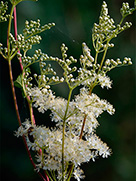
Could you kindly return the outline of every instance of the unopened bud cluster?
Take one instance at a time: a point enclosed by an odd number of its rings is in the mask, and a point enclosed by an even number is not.
[[[43,26],[41,26],[40,21],[39,19],[36,21],[31,20],[30,22],[28,21],[25,22],[25,29],[23,30],[23,34],[25,38],[28,38],[30,36],[34,36],[32,35],[38,34],[46,30],[51,28],[51,27],[55,26],[55,23],[49,23]]]
[[[97,52],[99,53],[105,51],[105,49],[114,47],[114,44],[112,43],[110,44],[111,39],[117,37],[117,35],[126,29],[131,27],[132,25],[132,23],[130,22],[125,22],[123,26],[121,26],[121,24],[123,20],[127,15],[131,14],[134,10],[132,7],[131,10],[128,3],[123,3],[121,10],[122,18],[122,19],[121,23],[120,23],[115,26],[113,18],[110,18],[109,14],[108,16],[108,10],[106,2],[104,1],[102,5],[101,13],[99,19],[99,24],[95,23],[94,24],[92,37],[93,43],[93,45],[96,51]]]
[[[22,59],[25,59],[25,57],[18,53],[18,50],[20,50],[24,52],[25,55],[28,50],[32,49],[33,45],[38,44],[39,44],[42,39],[40,35],[37,35],[40,33],[46,30],[51,28],[51,27],[55,26],[55,23],[50,23],[46,24],[43,26],[40,25],[40,20],[38,19],[37,21],[33,21],[31,20],[30,22],[28,21],[25,22],[25,29],[23,30],[23,34],[18,34],[17,37],[17,41],[15,38],[12,34],[13,33],[10,33],[9,38],[9,42],[11,46],[10,47],[10,53],[11,57],[13,57],[17,54],[18,57],[22,57]],[[0,54],[1,54],[5,57],[7,57],[7,48],[3,48],[2,44],[0,44]],[[30,63],[31,59],[30,61],[31,58],[27,58],[29,59],[26,59],[27,64]],[[34,59],[37,59],[37,55],[34,55],[35,56],[32,59],[34,63]]]
[[[103,67],[102,68],[103,71],[107,72],[114,68],[118,66],[129,65],[133,64],[132,63],[131,58],[125,57],[123,61],[121,61],[118,57],[116,60],[112,59],[107,59],[105,62]]]
[[[23,36],[22,34],[18,35],[17,40],[18,38],[17,44],[18,48],[23,50],[25,52],[29,50],[30,49],[32,49],[32,46],[36,44],[39,44],[41,40],[42,39],[40,35],[37,35],[40,33],[46,30],[51,28],[52,27],[56,25],[54,23],[50,23],[43,26],[40,25],[40,20],[38,19],[37,21],[33,21],[31,20],[30,22],[28,21],[25,22],[25,29],[23,31]]]
[[[127,16],[127,15],[132,13],[130,7],[129,8],[129,3],[127,2],[123,2],[122,7],[120,10],[120,11],[122,15],[123,16]]]
[[[73,58],[73,56],[69,56],[71,57],[67,58],[67,53],[66,53],[68,49],[68,47],[66,47],[64,43],[63,43],[61,47],[62,59],[58,58],[53,58],[52,60],[56,61],[61,66],[64,71],[63,75],[64,77],[64,79],[62,78],[64,80],[70,85],[72,85],[76,80],[74,78],[72,73],[76,71],[77,69],[77,67],[75,66],[71,67],[73,66],[70,65],[77,62],[77,59]]]
[[[8,53],[7,48],[8,47],[3,47],[3,45],[4,44],[0,43],[0,54],[6,58],[7,56],[7,51]]]
[[[0,22],[8,21],[6,20],[8,19],[10,15],[6,14],[7,9],[8,11],[8,5],[7,7],[8,2],[5,2],[5,4],[2,0],[0,3]]]
[[[108,45],[106,44],[108,41],[115,33],[116,26],[114,25],[114,21],[108,14],[108,10],[106,2],[104,1],[102,5],[101,13],[99,19],[99,24],[97,24],[95,23],[94,25],[92,37],[94,43],[94,47],[98,53],[98,51],[104,51],[106,47],[106,46],[111,47],[115,46],[112,44],[108,44]]]

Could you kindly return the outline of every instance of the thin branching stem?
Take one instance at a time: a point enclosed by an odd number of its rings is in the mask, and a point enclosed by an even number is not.
[[[63,125],[62,138],[62,181],[64,181],[64,170],[65,172],[64,163],[64,151],[65,137],[65,126],[67,114],[68,110],[69,104],[71,97],[73,89],[70,89],[68,98],[67,105],[64,117],[63,121]]]

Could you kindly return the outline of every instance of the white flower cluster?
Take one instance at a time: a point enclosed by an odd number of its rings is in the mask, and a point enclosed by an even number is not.
[[[76,96],[75,101],[76,103],[77,101],[77,106],[80,111],[88,115],[90,112],[94,112],[93,113],[96,118],[104,111],[106,111],[110,114],[113,114],[114,112],[113,106],[106,101],[104,100],[100,100],[100,99],[97,95],[92,93],[93,94],[89,95],[89,91],[85,88],[82,88],[79,95]]]
[[[101,100],[96,94],[89,95],[88,89],[82,88],[79,95],[75,96],[75,99],[70,102],[66,119],[65,138],[65,144],[64,148],[65,152],[64,156],[65,162],[65,170],[69,163],[74,164],[74,175],[77,179],[77,172],[79,172],[79,167],[82,163],[87,162],[91,159],[94,161],[97,156],[102,156],[103,158],[107,158],[111,152],[108,146],[99,139],[94,133],[95,130],[99,123],[98,123],[97,119],[102,112],[106,110],[109,114],[113,114],[115,110],[112,105],[105,100]],[[56,122],[57,129],[50,129],[43,126],[33,126],[27,121],[20,127],[16,133],[17,136],[21,136],[24,134],[27,138],[28,146],[33,150],[37,151],[40,149],[43,151],[42,154],[38,154],[36,158],[38,163],[36,168],[40,169],[41,168],[47,170],[58,170],[58,178],[61,178],[62,166],[61,162],[62,156],[62,125],[65,112],[67,104],[67,100],[63,99],[64,98],[55,97],[47,85],[47,88],[41,89],[37,87],[29,89],[29,96],[31,97],[35,107],[37,107],[40,112],[44,113],[49,108],[52,112],[51,116],[52,120]],[[79,138],[80,131],[82,127],[83,121],[85,114],[86,116],[86,123],[83,134],[84,140]],[[33,141],[29,138],[32,136],[33,137]],[[27,131],[31,128],[31,132]]]
[[[69,103],[68,117],[68,118],[72,117],[70,115],[74,114],[76,112],[77,114],[77,109],[78,109],[80,113],[86,114],[91,117],[92,117],[93,114],[96,119],[103,111],[107,111],[111,116],[114,112],[113,106],[110,104],[105,100],[100,100],[100,99],[97,95],[92,93],[90,96],[89,93],[88,89],[84,88],[82,88],[79,95],[75,96],[75,99]],[[58,121],[56,116],[55,115],[55,119],[57,123],[59,120],[64,118],[64,114],[66,109],[67,102],[68,101],[63,98],[55,97],[50,88],[50,86],[46,86],[46,88],[41,89],[37,87],[29,89],[28,91],[28,95],[31,97],[35,107],[38,107],[39,112],[45,113],[44,112],[48,109],[49,109],[56,112],[54,114],[59,116]],[[75,111],[75,112],[72,111],[76,110]]]
[[[91,51],[85,43],[82,44],[83,50],[83,55],[80,56],[80,60],[81,66],[78,70],[78,77],[76,78],[76,82],[80,83],[85,86],[90,87],[95,82],[96,86],[98,84],[100,84],[102,88],[107,87],[107,88],[111,88],[112,81],[110,79],[106,74],[111,68],[111,67],[113,68],[112,64],[104,64],[106,65],[102,67],[102,71],[98,71],[100,67],[100,65],[95,63],[94,60],[94,59],[91,55]],[[118,65],[117,63],[116,67]],[[114,67],[115,69],[115,64]]]
[[[38,152],[36,156],[37,164],[37,170],[41,169],[53,171],[53,170],[58,172],[58,178],[62,179],[61,178],[62,168],[61,158],[62,160],[62,131],[59,129],[51,129],[47,128],[44,126],[32,126],[28,120],[21,125],[16,133],[17,138],[19,136],[25,135],[29,149],[31,149],[34,151]],[[65,161],[65,168],[67,172],[67,167],[70,163],[74,164],[74,176],[77,180],[81,177],[80,174],[77,178],[77,171],[78,173],[80,169],[79,167],[82,163],[91,161],[90,160],[91,158],[94,162],[97,156],[102,156],[103,158],[107,158],[111,153],[111,151],[108,146],[99,139],[96,135],[92,133],[90,136],[86,134],[85,140],[79,139],[79,137],[75,135],[71,134],[65,135],[65,157],[64,155]],[[37,151],[41,148],[42,152],[42,153]]]
[[[51,109],[52,105],[53,105],[55,96],[53,94],[51,90],[50,88],[49,90],[49,86],[44,87],[46,88],[41,89],[37,87],[29,89],[28,88],[28,92],[27,92],[30,97],[32,98],[32,102],[34,102],[34,107],[38,108],[38,111],[44,113],[46,111],[48,110],[46,109]]]
[[[109,77],[104,74],[105,75],[99,74],[98,73],[97,79],[98,77],[98,81],[102,88],[107,87],[107,88],[111,88],[112,81],[111,81]]]

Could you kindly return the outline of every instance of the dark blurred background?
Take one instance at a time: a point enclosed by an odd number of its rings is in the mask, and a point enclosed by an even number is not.
[[[135,28],[136,12],[134,14],[128,17],[127,20],[133,22],[133,26],[118,36],[118,38],[113,40],[115,47],[108,52],[107,58],[111,58],[115,59],[119,57],[122,59],[126,56],[131,57],[133,62],[133,66],[118,68],[110,72],[109,75],[113,81],[112,89],[108,90],[107,89],[95,88],[94,92],[99,95],[101,99],[107,99],[116,109],[115,115],[111,116],[106,113],[102,114],[99,118],[100,126],[98,127],[96,132],[104,142],[106,142],[112,150],[113,154],[107,159],[98,158],[95,163],[91,161],[91,162],[81,165],[86,175],[85,181],[132,181],[136,180],[135,173],[135,99],[136,83],[135,85],[136,59],[136,49]],[[89,0],[39,0],[38,2],[26,1],[21,3],[17,6],[18,24],[18,33],[20,33],[24,27],[25,20],[35,20],[40,19],[42,24],[51,22],[55,22],[56,26],[51,29],[41,34],[43,39],[40,45],[34,47],[36,48],[40,48],[49,55],[61,57],[60,50],[61,43],[65,43],[69,47],[68,56],[73,55],[77,60],[82,53],[81,46],[82,42],[86,42],[88,46],[92,49],[92,55],[94,52],[91,41],[91,33],[94,23],[98,21],[102,0],[97,0],[93,1]],[[9,79],[8,66],[7,62],[0,56],[0,78],[1,82],[0,87],[0,149],[1,152],[0,159],[1,180],[4,181],[12,180],[17,181],[38,181],[40,179],[34,171],[32,166],[28,158],[22,139],[14,137],[14,131],[17,130],[18,126],[17,118],[15,112]],[[124,0],[107,0],[110,15],[114,18],[116,22],[119,22],[121,17],[119,10],[123,1]],[[23,121],[29,117],[26,101],[22,97],[20,90],[16,89],[20,114]],[[38,124],[50,125],[50,119],[47,112],[45,115],[39,113],[34,109],[36,119]],[[0,29],[0,42],[3,42],[6,46],[6,39],[7,23],[2,23]],[[60,87],[56,86],[54,89],[57,95],[62,95],[63,97],[67,97],[67,88],[63,85]],[[20,68],[17,60],[12,61],[14,81],[20,73]],[[133,7],[133,1],[129,0],[130,6]],[[75,90],[75,94],[79,91]]]

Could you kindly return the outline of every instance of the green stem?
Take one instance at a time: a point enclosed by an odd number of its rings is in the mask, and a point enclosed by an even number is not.
[[[120,26],[122,24],[125,17],[122,17],[122,18],[119,24]]]
[[[97,50],[95,57],[95,63],[94,63],[96,66],[98,56],[98,52]]]
[[[7,38],[7,44],[8,54],[7,61],[8,59],[9,72],[11,85],[13,97],[15,106],[16,114],[18,119],[19,125],[20,127],[21,125],[21,121],[19,113],[17,101],[15,91],[13,79],[12,68],[11,64],[10,51],[10,46],[9,37],[11,29],[11,25],[12,17],[14,9],[15,6],[13,5],[11,9],[9,21],[8,25]]]
[[[47,170],[46,169],[46,173],[50,180],[50,181],[54,181],[53,180]]]
[[[71,97],[71,96],[73,89],[70,89],[68,99],[67,105],[65,113],[63,120],[63,128],[62,132],[63,130],[62,135],[63,133],[62,138],[62,181],[64,181],[64,169],[65,171],[64,166],[64,148],[65,134],[65,124],[68,110],[69,104]]]
[[[24,40],[26,40],[33,36],[34,36],[43,32],[44,31],[46,30],[44,29],[40,31],[29,35],[30,36],[25,37]]]
[[[16,96],[14,85],[13,78],[12,70],[11,61],[8,61],[9,68],[9,72],[11,85],[12,92],[14,101],[15,108],[18,121],[19,125],[20,127],[21,125],[21,120],[18,107]]]
[[[24,84],[24,81],[23,83],[25,73],[23,69],[22,74],[22,85],[23,91],[28,103],[30,113],[30,117],[32,125],[35,125],[35,120],[33,112],[32,103],[32,101],[31,101],[29,96],[27,95],[26,90],[26,86],[28,86]]]
[[[29,99],[28,104],[30,112],[30,117],[32,125],[35,125],[35,120],[33,112],[32,103],[30,102],[30,98],[27,96],[28,101]]]
[[[16,6],[12,5],[11,12],[10,11],[10,16],[8,25],[7,36],[7,45],[8,57],[8,61],[10,61],[10,44],[9,39],[11,28],[12,17],[14,9],[14,7]]]
[[[108,48],[109,41],[107,41],[107,44],[102,58],[100,66],[98,72],[101,70],[103,63],[105,59]]]
[[[56,177],[54,171],[50,171],[52,177],[54,181],[56,181]]]
[[[6,61],[7,59],[7,58],[1,51],[0,53],[3,57]]]
[[[72,164],[70,169],[68,177],[66,181],[70,181],[74,167],[74,164]]]

